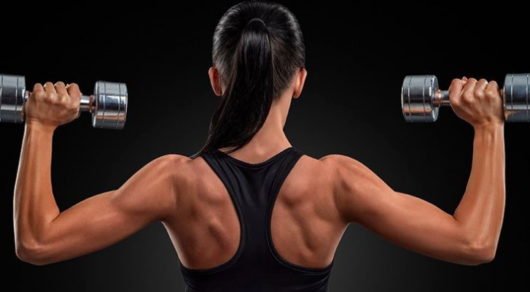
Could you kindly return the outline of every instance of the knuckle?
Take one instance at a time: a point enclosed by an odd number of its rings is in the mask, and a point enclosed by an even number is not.
[[[462,98],[465,100],[469,100],[473,99],[473,93],[468,91],[466,93],[465,91],[462,95]]]
[[[48,93],[47,95],[47,99],[53,102],[57,101],[57,94],[53,93]]]
[[[485,94],[483,90],[476,90],[474,94],[476,98],[483,99],[485,96]]]
[[[52,104],[54,103],[54,99],[50,96],[52,95],[46,94],[42,97],[42,100],[47,103]]]
[[[474,78],[470,78],[469,77],[468,82],[470,81],[474,83],[478,82],[476,81],[478,80]]]
[[[61,105],[66,106],[64,107],[69,107],[71,103],[72,102],[68,99],[70,98],[64,97],[59,99],[61,100],[60,101]]]
[[[493,90],[488,90],[485,92],[485,96],[489,98],[493,98],[496,97],[497,93]]]
[[[473,96],[472,96],[466,95],[468,96],[464,96],[462,100],[463,103],[469,104],[473,103],[475,99],[474,100]]]
[[[47,94],[43,91],[38,90],[40,91],[35,92],[35,97],[38,99],[42,99],[46,98]]]

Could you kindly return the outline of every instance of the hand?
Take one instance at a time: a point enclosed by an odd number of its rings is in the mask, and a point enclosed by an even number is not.
[[[78,85],[74,83],[66,85],[62,82],[57,82],[55,85],[50,82],[46,82],[43,87],[40,83],[35,84],[33,89],[25,105],[25,119],[27,124],[37,124],[49,128],[54,129],[73,120],[78,118],[80,114],[80,107],[81,93]]]
[[[503,125],[505,120],[501,94],[499,91],[498,84],[494,81],[489,82],[484,79],[477,80],[473,78],[468,79],[465,77],[462,79],[454,79],[449,89],[450,103],[457,116],[471,124],[475,128],[486,126],[493,124],[498,124]]]

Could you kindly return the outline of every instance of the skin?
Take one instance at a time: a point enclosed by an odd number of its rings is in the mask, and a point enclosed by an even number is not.
[[[490,262],[495,256],[503,219],[505,201],[504,120],[497,82],[464,78],[453,80],[449,91],[453,109],[458,116],[474,126],[474,136],[472,169],[466,190],[454,214],[448,214],[432,204],[412,195],[394,190],[362,163],[345,155],[331,154],[318,159],[303,155],[283,183],[273,210],[271,225],[274,246],[283,258],[295,264],[316,268],[327,266],[331,261],[342,236],[349,224],[359,223],[390,241],[406,248],[436,259],[466,265],[475,265]],[[70,259],[99,250],[122,240],[155,221],[163,222],[181,261],[186,267],[201,269],[214,267],[225,262],[235,254],[240,240],[240,227],[235,209],[225,187],[201,157],[192,160],[183,155],[171,154],[157,158],[139,170],[118,189],[95,195],[61,212],[57,206],[52,189],[50,169],[53,132],[57,127],[76,119],[81,95],[76,84],[65,86],[63,82],[47,83],[45,89],[37,83],[26,105],[26,124],[15,188],[14,217],[16,252],[21,260],[38,266]],[[300,97],[308,71],[302,68],[293,78],[291,85],[273,105],[264,125],[247,145],[229,156],[251,163],[259,163],[291,145],[283,131],[292,99]],[[219,78],[217,69],[211,67],[208,72],[214,93],[220,97],[225,89]]]

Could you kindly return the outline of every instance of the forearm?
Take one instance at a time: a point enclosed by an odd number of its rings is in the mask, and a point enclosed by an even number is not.
[[[33,124],[26,123],[15,186],[14,197],[14,220],[15,242],[18,250],[37,248],[43,241],[43,237],[50,222],[59,215],[60,211],[53,196],[51,181],[51,161],[52,151],[53,129]]]
[[[466,237],[474,247],[492,252],[496,251],[503,219],[505,204],[505,160],[504,137],[504,125],[496,125],[480,128],[476,128],[474,139],[472,169],[465,193],[461,201],[454,214],[454,218],[459,222]]]

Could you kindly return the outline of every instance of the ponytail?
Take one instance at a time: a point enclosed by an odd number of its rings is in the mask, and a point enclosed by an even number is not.
[[[213,39],[213,59],[212,66],[216,67],[219,72],[220,80],[226,87],[215,109],[211,119],[207,140],[202,149],[190,158],[194,158],[206,152],[213,152],[220,148],[228,147],[232,149],[228,153],[238,150],[250,142],[266,121],[274,99],[279,98],[281,94],[290,84],[294,75],[301,67],[305,67],[305,48],[301,31],[295,16],[285,7],[280,4],[268,1],[244,1],[230,8],[223,16],[216,27]]]
[[[269,34],[266,24],[259,18],[252,18],[243,29],[235,51],[231,73],[224,93],[213,114],[209,137],[203,151],[211,151],[218,148],[236,146],[230,153],[246,145],[265,122],[272,106],[274,85],[273,76],[273,60],[271,43]]]

